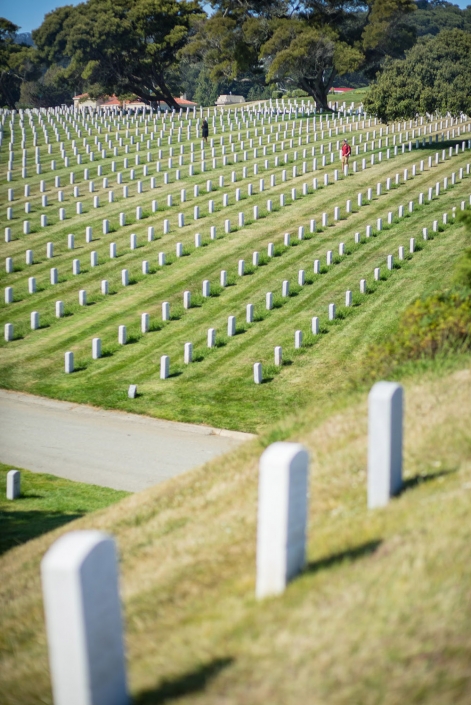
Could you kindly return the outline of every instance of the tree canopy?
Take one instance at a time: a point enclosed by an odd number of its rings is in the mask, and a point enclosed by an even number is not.
[[[19,100],[22,81],[29,76],[34,76],[34,65],[32,62],[32,51],[27,45],[19,44],[15,40],[18,27],[7,19],[0,17],[0,105],[5,105],[13,109],[17,101]]]
[[[165,101],[172,106],[177,107],[172,94],[172,81],[179,51],[186,43],[193,19],[202,13],[198,0],[90,0],[75,7],[66,6],[49,13],[40,28],[32,33],[41,59],[49,65],[54,63],[61,66],[61,77],[67,80],[79,90],[87,89],[90,95],[133,93],[146,102]]]
[[[322,108],[327,107],[327,95],[336,77],[360,69],[374,73],[386,56],[402,56],[405,49],[413,45],[416,33],[404,18],[416,9],[413,0],[301,0],[295,4],[285,0],[270,3],[256,0],[233,2],[226,0],[211,0],[216,13],[205,22],[201,22],[194,35],[190,38],[186,53],[201,60],[208,68],[214,81],[222,76],[233,79],[245,77],[248,71],[264,73],[267,81],[302,90],[313,97]]]
[[[470,114],[471,108],[471,34],[457,29],[443,31],[436,36],[421,39],[407,54],[404,60],[389,61],[366,97],[365,104],[366,109],[385,121],[401,118],[413,118],[419,113],[449,113],[455,117],[462,112]]]
[[[214,104],[219,93],[236,92],[253,99],[286,94],[312,96],[319,107],[326,109],[329,90],[341,81],[348,85],[365,85],[385,70],[384,78],[378,81],[368,105],[384,118],[408,114],[432,105],[440,110],[445,105],[456,106],[466,104],[458,95],[460,85],[467,91],[467,66],[459,59],[453,71],[447,64],[441,67],[437,85],[429,86],[431,73],[413,69],[416,53],[406,55],[420,36],[426,39],[451,29],[471,33],[471,7],[463,11],[445,0],[208,0],[86,0],[77,6],[63,6],[46,15],[43,24],[33,32],[34,48],[22,44],[15,25],[0,18],[0,100],[2,105],[44,107],[70,101],[74,93],[87,93],[92,97],[115,94],[121,97],[137,96],[147,103],[162,101],[173,107],[178,108],[173,96],[181,92],[205,105]],[[208,15],[205,11],[209,4],[213,11]],[[420,57],[422,41],[416,48]]]

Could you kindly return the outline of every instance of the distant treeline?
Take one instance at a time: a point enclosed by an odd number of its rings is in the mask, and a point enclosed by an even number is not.
[[[471,7],[465,9],[441,0],[369,0],[362,4],[355,0],[248,0],[241,4],[228,0],[210,0],[211,12],[206,13],[200,0],[123,0],[111,4],[106,0],[89,0],[81,5],[60,7],[47,15],[41,27],[29,34],[5,19],[0,18],[0,107],[47,107],[71,102],[73,95],[86,92],[92,97],[115,94],[123,98],[137,96],[149,104],[162,100],[175,107],[174,97],[182,94],[202,105],[213,105],[219,94],[233,92],[251,100],[285,96],[310,96],[323,108],[327,108],[327,96],[332,86],[367,86],[395,61],[401,61],[417,42],[451,29],[471,34]]]

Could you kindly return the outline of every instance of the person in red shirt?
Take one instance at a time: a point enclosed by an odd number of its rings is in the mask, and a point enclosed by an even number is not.
[[[350,154],[351,154],[351,148],[346,138],[345,138],[342,146],[341,153],[342,167],[348,166]]]

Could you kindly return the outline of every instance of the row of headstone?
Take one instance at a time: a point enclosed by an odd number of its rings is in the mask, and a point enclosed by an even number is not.
[[[31,313],[31,329],[35,330],[39,328],[39,313],[35,311]],[[9,341],[13,339],[13,324],[5,324],[5,340]],[[7,304],[13,302],[13,291],[12,287],[7,287],[5,291],[5,300]],[[79,304],[85,306],[87,302],[86,297],[86,292],[82,289],[79,293]],[[63,302],[56,302],[56,316],[61,317],[63,314]],[[190,308],[190,292],[185,292],[184,297],[184,307]],[[283,296],[289,296],[289,282],[285,281],[282,288]],[[209,282],[203,282],[203,296],[209,296]],[[31,293],[35,292],[35,278],[31,277],[29,281],[29,288]],[[123,270],[122,275],[122,284],[127,286],[128,274],[127,270]],[[243,276],[244,270],[244,260],[239,260],[239,275]],[[304,271],[300,270],[298,281],[302,285],[304,282]],[[391,254],[388,258],[388,269],[393,269],[393,259]],[[332,264],[332,251],[327,252],[327,264]],[[376,281],[380,279],[380,269],[376,268],[374,273]],[[248,306],[252,309],[251,317],[247,312],[247,321],[251,323],[253,315],[253,308],[251,304]],[[314,272],[319,274],[319,261],[316,260],[314,266]],[[102,283],[102,292],[107,293],[108,286],[106,281]],[[348,303],[351,298],[351,292],[346,292],[346,306],[351,305]],[[412,237],[410,244],[410,252],[414,252],[415,241]],[[404,260],[404,248],[399,248],[399,258]],[[343,254],[344,250],[344,243],[339,243],[339,254]],[[423,228],[423,238],[427,240],[428,234],[427,228]],[[433,231],[438,231],[438,221],[434,221],[433,226]],[[448,216],[445,212],[442,220],[445,225],[448,221]],[[48,252],[52,253],[52,243],[48,243]],[[254,253],[253,262],[258,261],[258,253]],[[267,294],[267,308],[271,308],[268,302],[271,294]],[[464,200],[461,205],[462,210],[465,206]],[[205,283],[208,290],[205,294]],[[267,252],[270,254],[270,244]],[[335,307],[332,303],[333,310],[335,313]],[[298,334],[303,335],[298,331],[295,336]],[[287,236],[285,234],[285,245]],[[331,317],[330,312],[329,308],[329,317]]]
[[[47,551],[41,562],[41,576],[54,705],[95,705],[128,705],[129,699],[124,649],[123,628],[118,580],[118,564],[115,540],[101,531],[72,531],[58,539]],[[256,573],[256,597],[260,599],[283,593],[287,585],[305,566],[309,491],[309,454],[301,444],[278,442],[268,447],[260,457],[257,518]],[[403,392],[400,385],[389,382],[379,382],[370,391],[369,402],[367,494],[369,509],[384,507],[402,487]]]
[[[13,164],[10,159],[9,166],[10,168],[7,174],[7,180],[12,181],[12,172]],[[27,173],[26,166],[23,164],[22,171],[22,177],[23,179],[27,178]],[[65,157],[65,167],[69,166],[69,157],[65,156],[65,152],[61,155]],[[37,162],[36,167],[37,173],[41,173],[41,164]],[[56,163],[54,159],[51,163],[51,170],[56,170]],[[129,166],[127,157],[125,158],[124,165],[125,169]],[[116,162],[112,162],[112,171],[116,171]],[[102,169],[100,164],[98,167],[98,175],[102,175]],[[92,162],[95,159],[92,152],[89,156]],[[190,177],[194,174],[192,167],[190,164]],[[147,160],[150,161],[152,157],[149,152],[147,155]],[[223,156],[223,160],[227,165],[227,156]],[[144,174],[147,175],[147,167],[145,164],[144,169]],[[160,171],[160,161],[157,164],[157,170]],[[106,152],[103,152],[101,157],[106,158]],[[80,164],[81,162],[81,154],[77,158]],[[244,152],[244,159],[247,159],[247,152]],[[136,154],[136,164],[139,160],[139,156]],[[254,158],[257,158],[256,149],[255,150]],[[413,145],[409,142],[409,150]],[[264,153],[266,153],[266,145],[263,149]],[[202,168],[204,171],[204,160],[202,163]],[[394,150],[397,155],[397,145]],[[388,149],[387,157],[389,158],[389,149]],[[235,155],[234,160],[236,161],[237,157]],[[307,135],[307,144],[309,139]],[[416,147],[419,146],[417,141]],[[374,149],[374,141],[372,146]],[[358,153],[358,145],[356,148]],[[403,152],[404,150],[404,144],[403,146]],[[180,157],[181,162],[182,157]],[[213,166],[217,168],[216,165]],[[37,155],[36,159],[38,159]]]
[[[92,242],[92,228],[86,228],[86,238],[87,242]],[[5,239],[7,242],[11,240],[11,228],[5,228]],[[109,220],[103,221],[103,232],[106,234],[109,230]],[[126,224],[125,214],[121,213],[119,217],[121,227]],[[142,216],[142,207],[137,207],[136,212],[136,217],[139,221]],[[164,234],[168,233],[170,229],[168,220],[164,220]],[[184,227],[184,215],[179,213],[179,223],[180,227]],[[337,213],[334,209],[334,221],[340,218],[340,212],[337,206]],[[367,201],[371,200],[373,190],[368,188]],[[195,206],[194,218],[199,218],[199,207]],[[243,226],[244,222],[243,214],[239,214],[239,225]],[[358,204],[360,207],[363,203],[362,194],[358,194]],[[451,180],[452,184],[456,183],[456,175],[454,171],[451,175]],[[308,191],[308,185],[304,183],[303,190],[303,195],[307,195]],[[347,213],[351,212],[351,202],[347,201],[346,209]],[[254,218],[258,219],[258,206],[254,206]],[[438,196],[440,192],[440,184],[437,182],[435,193]],[[448,188],[448,177],[444,177],[444,188]],[[279,202],[283,207],[286,198],[282,195]],[[377,195],[381,195],[382,191],[379,183],[377,186]],[[292,189],[292,199],[296,200],[296,189]],[[271,201],[267,201],[267,211],[271,212]],[[463,179],[464,169],[460,168],[459,177]],[[386,187],[389,191],[391,179],[387,179]],[[429,189],[429,200],[433,199],[432,189]],[[317,187],[317,179],[314,179],[313,184],[314,191]],[[423,194],[419,195],[419,204],[423,203]],[[42,216],[44,225],[47,226],[47,218]],[[25,220],[25,224],[28,225],[27,230],[29,233],[29,222]],[[469,174],[469,163],[466,168],[466,173]],[[397,173],[396,178],[396,184],[399,183]],[[326,176],[326,186],[328,183],[327,174]],[[407,172],[404,177],[407,181]],[[153,206],[154,213],[157,208]],[[210,205],[215,202],[210,201]],[[211,208],[209,212],[214,212]],[[230,232],[230,224],[228,228]]]

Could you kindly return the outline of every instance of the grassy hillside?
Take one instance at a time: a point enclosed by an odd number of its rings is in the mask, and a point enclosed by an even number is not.
[[[52,703],[38,566],[49,545],[66,530],[96,527],[114,534],[119,545],[130,686],[135,705],[174,703],[277,705],[400,705],[412,703],[467,705],[471,697],[470,511],[471,507],[471,363],[469,353],[420,361],[395,370],[406,389],[404,491],[382,511],[366,511],[366,401],[365,366],[370,345],[395,332],[402,310],[417,297],[448,286],[466,235],[452,215],[470,202],[469,152],[447,150],[464,139],[442,122],[431,134],[445,133],[446,160],[440,143],[394,156],[393,145],[378,144],[380,126],[359,125],[348,137],[362,137],[357,172],[333,181],[338,161],[322,168],[320,148],[343,138],[343,124],[331,125],[315,141],[299,143],[290,125],[277,139],[277,155],[289,159],[265,170],[260,156],[223,167],[219,131],[216,140],[218,169],[189,176],[187,159],[180,180],[164,183],[160,172],[156,190],[150,189],[150,176],[143,178],[144,192],[139,195],[127,169],[123,174],[131,194],[124,200],[108,157],[101,161],[108,188],[88,161],[97,190],[93,195],[76,167],[80,196],[74,198],[66,169],[61,167],[62,189],[53,188],[52,172],[46,171],[47,193],[54,206],[41,206],[38,177],[31,177],[31,213],[26,217],[17,160],[12,184],[0,179],[1,208],[6,207],[7,186],[15,188],[12,241],[4,245],[5,256],[13,258],[14,272],[0,274],[4,286],[14,286],[14,303],[0,306],[1,323],[14,323],[16,339],[0,345],[1,386],[162,417],[260,432],[259,438],[199,469],[39,535],[57,524],[25,521],[23,533],[0,558],[0,699],[7,705]],[[283,596],[257,604],[254,595],[258,460],[265,445],[281,438],[303,442],[311,454],[308,565]],[[59,510],[60,522],[117,497],[92,497],[86,487],[67,489],[50,479],[26,477],[39,487],[8,510],[7,519],[21,520],[22,511]],[[292,164],[311,163],[314,144],[320,169],[293,178]],[[172,377],[159,380],[160,355],[170,354]],[[64,351],[75,352],[76,373],[64,375]],[[104,357],[91,360],[91,339],[102,337]],[[253,384],[252,364],[263,362],[265,384]],[[260,121],[250,124],[250,139],[268,140]],[[58,221],[57,190],[63,190],[67,221]],[[183,365],[183,344],[194,344],[194,363]],[[226,336],[227,316],[237,316],[237,336]],[[273,346],[283,345],[283,367],[273,366]],[[217,347],[206,348],[207,328],[217,328]],[[172,321],[161,322],[161,302],[171,303]],[[117,328],[127,324],[128,345],[118,346]],[[30,312],[40,312],[41,329],[29,330]],[[194,307],[183,310],[182,291],[191,290]],[[140,333],[140,315],[150,314],[150,332]],[[38,293],[27,294],[27,277],[37,276]],[[139,384],[139,398],[126,398],[128,383]],[[50,266],[58,267],[59,285],[49,285]],[[245,323],[245,306],[255,305],[254,323]],[[54,317],[55,300],[64,301],[65,317]],[[201,294],[203,279],[211,281],[211,296],[204,300]],[[320,335],[310,334],[312,316],[320,317]],[[303,348],[294,349],[294,331],[303,330]],[[78,306],[78,289],[87,290],[88,307]],[[81,275],[72,276],[72,258],[81,259]],[[274,292],[274,310],[265,310],[265,294]],[[409,124],[400,126],[403,140],[414,139]],[[34,265],[25,265],[25,248],[34,249]],[[337,320],[328,321],[328,304],[337,304]],[[102,218],[109,218],[113,232],[102,236]],[[228,270],[228,287],[218,286],[221,269]],[[94,242],[85,244],[85,226],[93,226]],[[23,217],[31,219],[32,233],[22,235]],[[76,250],[67,250],[67,233],[76,235]],[[54,242],[55,258],[46,259],[46,242]],[[117,242],[118,258],[109,259],[109,242]],[[282,281],[290,280],[290,297],[281,297]],[[100,280],[109,280],[110,295],[100,294]],[[120,285],[123,268],[129,270],[130,286]],[[183,242],[185,257],[175,258],[176,242]],[[176,213],[184,212],[187,225],[178,229]],[[129,249],[131,232],[137,234],[139,249]],[[85,215],[75,216],[76,200],[83,201]],[[126,212],[128,226],[118,227],[118,213]],[[147,226],[154,225],[156,240],[147,242]],[[136,222],[133,213],[140,204],[146,217]],[[245,276],[237,275],[238,260],[246,260]],[[353,291],[353,306],[345,307],[345,291]],[[230,132],[238,144],[238,130],[227,126],[225,147]],[[158,252],[166,252],[167,265],[158,267]],[[48,213],[48,228],[38,226],[42,212]],[[236,228],[239,211],[245,214],[245,228]],[[194,233],[203,235],[203,247],[194,247]],[[98,252],[98,267],[90,267],[91,251]],[[259,267],[251,266],[253,251],[260,252]],[[305,286],[297,285],[299,269],[305,270]],[[5,141],[0,154],[1,170],[5,174]],[[217,240],[209,240],[209,226],[217,226]],[[170,233],[163,235],[163,219],[170,219]],[[275,257],[267,257],[268,243],[275,243]],[[142,275],[142,260],[149,261],[150,274]],[[193,222],[193,206],[199,205],[201,218]],[[180,205],[180,188],[187,188],[187,200]],[[101,206],[95,210],[91,196],[99,194]],[[216,213],[208,214],[209,199],[215,200]],[[231,233],[224,234],[224,220],[231,219]],[[318,222],[315,234],[308,231],[311,218]],[[321,228],[322,214],[327,212],[330,225]],[[389,254],[394,255],[394,269],[385,266]],[[213,181],[213,193],[206,193],[206,178]],[[321,274],[314,274],[314,260],[321,261]],[[335,206],[341,207],[340,220],[333,222]],[[51,158],[61,156],[54,139]],[[360,278],[367,281],[366,293],[360,294]],[[410,237],[416,239],[416,251],[409,253]],[[149,208],[153,198],[160,204],[156,213]],[[123,145],[132,146],[122,126]],[[241,188],[242,200],[235,202],[235,188]],[[297,240],[299,226],[304,226],[304,240]],[[161,163],[170,156],[165,142]],[[116,201],[107,203],[110,186]],[[91,124],[89,142],[98,134]],[[238,183],[229,182],[234,169]]]
[[[189,703],[238,705],[242,703],[286,705],[302,702],[334,705],[419,703],[465,705],[471,698],[471,605],[468,592],[471,579],[471,536],[468,517],[471,510],[471,369],[469,357],[455,361],[458,369],[449,373],[435,363],[424,375],[406,381],[405,458],[405,491],[384,510],[367,511],[365,486],[366,440],[366,392],[340,396],[286,418],[291,438],[305,443],[311,454],[308,566],[280,598],[257,603],[254,598],[257,463],[263,446],[255,440],[231,455],[67,525],[67,529],[93,527],[114,533],[119,546],[131,692],[134,704]],[[4,705],[51,703],[39,578],[39,560],[62,528],[10,551],[0,558],[1,689]]]
[[[0,345],[0,383],[3,387],[166,418],[258,432],[284,416],[286,409],[305,408],[314,398],[318,404],[343,388],[346,368],[361,361],[367,346],[394,323],[398,309],[447,279],[452,261],[464,243],[462,229],[450,224],[428,242],[422,241],[422,230],[447,212],[452,223],[452,209],[469,202],[471,179],[466,169],[470,159],[468,151],[449,156],[448,146],[464,139],[434,122],[432,135],[445,132],[447,157],[435,163],[436,144],[394,156],[391,132],[388,137],[391,159],[386,159],[385,132],[379,147],[379,126],[355,123],[348,139],[362,139],[359,155],[352,158],[350,175],[334,182],[334,170],[339,168],[337,152],[334,163],[322,168],[321,146],[334,149],[350,124],[337,122],[306,144],[306,119],[289,122],[279,133],[270,133],[271,126],[258,120],[250,124],[250,140],[276,141],[280,166],[269,151],[269,168],[265,170],[260,146],[257,158],[248,149],[248,160],[222,166],[221,136],[238,142],[241,129],[224,123],[228,131],[214,135],[218,167],[202,173],[196,156],[194,177],[187,176],[190,145],[184,130],[181,146],[186,149],[181,181],[175,181],[175,155],[168,185],[157,172],[157,189],[150,189],[150,176],[143,178],[144,193],[139,194],[128,170],[122,172],[130,197],[123,198],[109,156],[100,163],[109,182],[105,189],[94,162],[86,162],[97,190],[90,194],[81,167],[74,167],[81,196],[74,197],[67,179],[71,168],[45,172],[49,205],[62,189],[64,202],[41,207],[38,176],[30,177],[31,197],[24,198],[17,165],[12,184],[1,181],[1,196],[5,207],[7,185],[15,188],[11,226],[14,240],[4,246],[5,255],[13,257],[14,272],[0,274],[3,285],[14,287],[14,304],[0,304],[1,324],[14,323],[16,340]],[[163,382],[159,377],[160,355],[170,355],[171,377]],[[76,373],[64,375],[64,353],[71,349],[76,356]],[[300,174],[304,161],[311,170],[314,145],[319,169],[293,178],[291,169],[295,163]],[[419,250],[399,263],[398,248],[403,245],[408,254],[410,237],[416,237]],[[253,385],[253,363],[262,361],[266,384]],[[103,358],[91,360],[92,337],[102,338]],[[184,343],[193,342],[194,363],[183,365]],[[209,327],[217,329],[217,346],[209,350],[205,344]],[[274,346],[283,345],[284,367],[274,367]],[[118,325],[127,325],[128,345],[118,346]],[[150,332],[141,334],[139,318],[146,311],[150,317]],[[227,337],[227,318],[236,315],[237,336]],[[173,320],[162,322],[161,304],[169,301]],[[39,311],[41,329],[30,330],[30,312]],[[311,336],[311,316],[319,316],[321,335]],[[134,400],[127,399],[127,386],[138,383],[140,395]],[[328,322],[328,303],[337,303],[338,320]],[[183,290],[191,290],[193,307],[183,310]],[[38,293],[27,294],[28,276],[36,276]],[[303,330],[303,348],[294,350],[294,331]],[[428,189],[441,182],[441,194],[428,202]],[[400,125],[402,142],[412,137],[411,125]],[[416,165],[418,174],[404,183],[403,171]],[[59,284],[49,284],[50,266],[58,268]],[[65,317],[55,318],[56,300],[64,301]],[[267,312],[264,298],[270,290],[274,296],[274,309]],[[246,323],[246,304],[254,304],[254,323]],[[346,289],[354,292],[353,308],[344,308]],[[202,280],[210,280],[211,297],[202,298]],[[78,290],[86,289],[88,306],[78,306]],[[22,235],[22,220],[29,217],[33,233]],[[76,250],[67,250],[67,233],[75,233]],[[93,226],[94,242],[85,243],[85,226]],[[81,259],[81,275],[72,275],[73,258]],[[395,270],[388,272],[385,260],[390,253],[395,256]],[[282,280],[290,280],[290,297],[282,298]],[[113,232],[101,235],[103,218],[110,220]],[[34,251],[34,265],[25,265],[26,247]],[[46,242],[54,242],[54,259],[46,259]],[[129,270],[130,286],[121,285],[121,269]],[[228,286],[223,289],[219,284],[221,270],[227,270]],[[109,243],[116,242],[118,258],[109,259]],[[245,277],[237,276],[238,260],[245,260]],[[185,257],[175,257],[176,243],[183,242]],[[128,225],[119,228],[118,213],[125,211]],[[100,281],[109,281],[110,295],[101,294]],[[75,215],[75,201],[82,201],[85,215]],[[39,221],[42,212],[47,213],[49,226],[41,229]],[[158,252],[166,253],[167,266],[158,267]],[[147,227],[154,226],[156,240],[147,242]],[[368,294],[358,292],[361,278],[367,279]],[[134,215],[137,205],[144,209],[144,219],[136,221]],[[130,250],[130,234],[137,234],[138,249]],[[321,260],[321,275],[313,275],[314,259]],[[177,212],[185,214],[185,228],[177,227]],[[67,220],[58,220],[58,205],[66,208]],[[52,186],[55,173],[63,178],[60,190]],[[326,266],[326,251],[333,250],[334,265]],[[167,145],[162,148],[162,170],[170,153]],[[275,258],[267,257],[267,244],[275,243]],[[91,251],[98,254],[98,267],[90,267]],[[251,266],[253,252],[260,252],[259,267]],[[373,268],[381,266],[381,281],[374,282]],[[305,270],[306,284],[297,284],[299,269]],[[201,233],[204,246],[195,248],[194,235]],[[245,214],[245,227],[237,228],[239,211]],[[27,217],[20,211],[29,200],[32,210]],[[224,220],[231,220],[231,234],[224,234]],[[164,219],[170,221],[170,232],[162,236]],[[217,240],[209,239],[211,225],[217,227]],[[194,205],[200,207],[200,220],[193,221]],[[339,205],[341,219],[334,223],[334,207]],[[328,213],[329,226],[322,228],[322,213]],[[317,232],[310,234],[310,219],[316,219]],[[464,173],[451,187],[451,173]],[[208,214],[209,200],[215,200],[215,214]],[[142,274],[142,261],[148,261],[150,274]],[[114,188],[115,202],[108,203],[109,188]],[[286,231],[291,235],[290,247],[283,246]],[[212,179],[213,191],[206,193],[206,179]],[[367,224],[373,227],[373,237],[365,238]],[[180,203],[180,189],[186,188],[186,202]],[[365,206],[357,207],[357,194],[361,192]],[[298,227],[304,226],[304,240],[298,241]],[[1,154],[3,171],[7,152],[4,143]],[[397,218],[400,205],[405,206],[405,218]],[[361,232],[362,242],[355,245],[354,232]],[[156,214],[150,208],[152,199],[159,201]],[[376,231],[378,217],[383,218],[383,231]],[[241,201],[235,201],[235,188],[241,188]],[[392,189],[386,190],[386,178],[393,177]],[[100,197],[100,208],[92,207],[95,195]],[[125,143],[132,147],[124,129],[120,130]],[[259,219],[254,221],[253,206],[259,207]],[[388,211],[395,215],[392,224],[387,226]],[[229,195],[229,206],[222,206],[224,193]],[[382,183],[382,195],[376,195],[376,183]],[[418,206],[419,193],[425,194],[424,205]],[[265,191],[260,191],[259,178],[265,178]],[[352,200],[352,213],[347,213],[346,200]],[[218,187],[218,177],[224,176],[225,187]],[[284,194],[287,205],[280,208],[280,196]],[[443,178],[448,177],[449,189],[443,190]],[[409,214],[407,204],[413,199],[414,211]],[[275,175],[277,185],[270,187],[270,176]],[[368,169],[361,169],[361,159],[366,158]],[[329,174],[330,185],[324,186],[324,174]],[[267,211],[267,199],[273,202],[273,211]],[[237,183],[231,183],[232,170],[237,174]],[[96,128],[90,127],[92,137],[99,137]],[[282,181],[282,170],[287,169],[287,182]],[[173,196],[173,206],[167,206],[167,196]],[[337,255],[343,241],[346,254]],[[358,172],[353,174],[353,160],[357,160]],[[211,149],[205,151],[209,169]],[[313,178],[317,178],[319,189],[313,190]],[[199,197],[193,195],[194,186],[199,185]],[[241,131],[247,149],[246,128]],[[51,158],[58,149],[54,141]],[[86,157],[80,139],[79,150]]]

